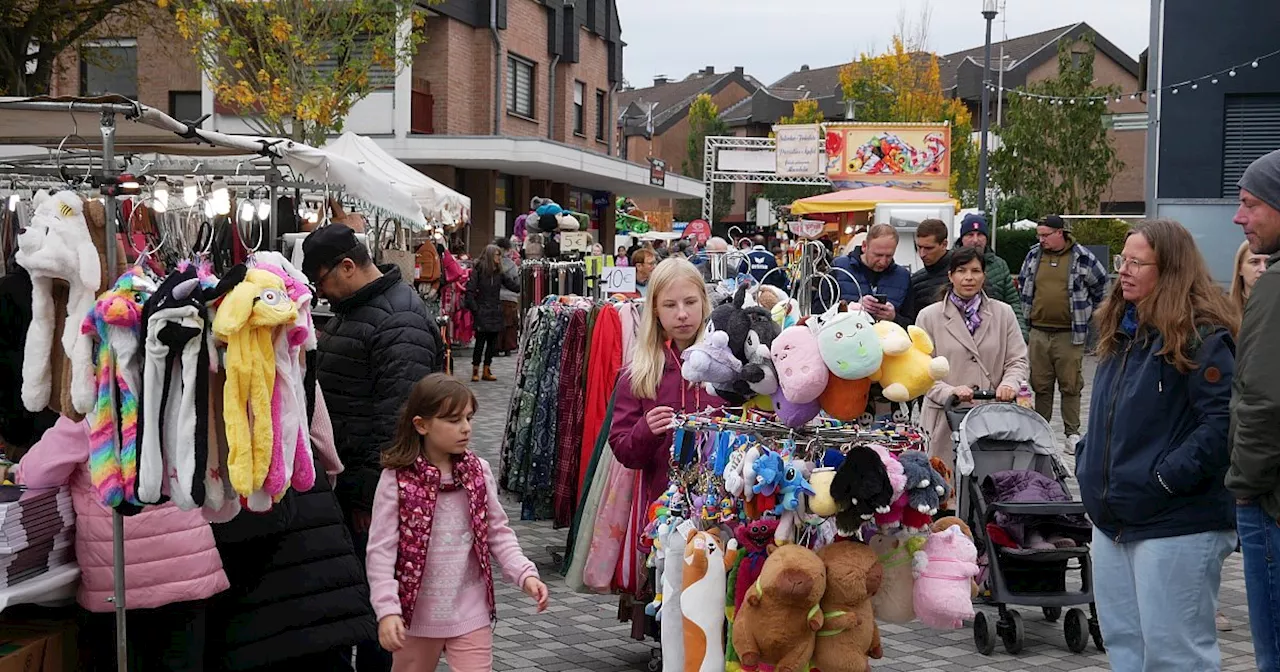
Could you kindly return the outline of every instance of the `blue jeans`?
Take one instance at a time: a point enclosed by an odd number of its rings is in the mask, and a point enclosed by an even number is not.
[[[1095,598],[1101,629],[1113,672],[1165,672],[1172,670],[1219,671],[1221,663],[1215,621],[1223,562],[1236,546],[1236,534],[1231,529],[1166,538],[1117,543],[1095,527],[1091,547]]]
[[[1261,672],[1277,672],[1280,668],[1280,576],[1280,525],[1257,504],[1237,506],[1237,523],[1243,556],[1250,624],[1257,667]]]

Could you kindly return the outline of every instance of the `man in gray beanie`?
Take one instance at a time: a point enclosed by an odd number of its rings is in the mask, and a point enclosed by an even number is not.
[[[1250,294],[1239,335],[1232,397],[1230,430],[1231,462],[1225,482],[1236,498],[1237,516],[1250,613],[1249,618],[1258,670],[1280,670],[1280,582],[1270,569],[1272,550],[1280,546],[1280,423],[1280,311],[1280,219],[1280,151],[1274,151],[1254,161],[1239,180],[1239,207],[1232,221],[1241,226],[1253,253],[1269,255],[1267,271],[1259,278]]]

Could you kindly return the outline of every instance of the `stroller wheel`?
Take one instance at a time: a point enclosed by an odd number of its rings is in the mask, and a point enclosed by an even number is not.
[[[1052,623],[1057,621],[1062,615],[1062,607],[1043,607],[1042,610],[1045,621]]]
[[[1068,610],[1064,624],[1064,633],[1068,649],[1074,653],[1080,653],[1084,651],[1089,641],[1090,630],[1087,617],[1083,611],[1077,608]]]
[[[651,652],[651,657],[647,664],[647,669],[650,672],[660,672],[663,668],[663,663],[660,649],[653,649]]]
[[[977,611],[973,623],[975,648],[981,655],[988,656],[993,653],[997,636],[997,630],[995,621],[989,618],[985,612]]]
[[[1020,653],[1024,645],[1025,630],[1021,615],[1018,611],[1011,609],[1006,611],[1006,620],[999,625],[998,629],[1007,652],[1012,655]]]

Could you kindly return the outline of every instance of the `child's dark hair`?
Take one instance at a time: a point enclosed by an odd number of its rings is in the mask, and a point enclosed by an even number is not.
[[[458,417],[467,412],[468,404],[473,414],[477,408],[477,401],[470,389],[459,380],[443,373],[432,373],[417,382],[411,390],[399,418],[394,439],[390,447],[381,453],[382,468],[397,469],[410,467],[424,451],[422,436],[416,431],[413,418],[419,416],[425,419]]]

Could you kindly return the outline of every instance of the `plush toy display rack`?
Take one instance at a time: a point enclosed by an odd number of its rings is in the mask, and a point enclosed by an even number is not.
[[[181,193],[185,175],[219,176],[229,191],[250,194],[266,192],[270,217],[238,217],[230,212],[234,227],[245,233],[240,223],[258,221],[254,252],[261,246],[272,249],[277,238],[277,192],[290,188],[298,198],[305,192],[336,195],[344,190],[353,200],[381,217],[400,219],[419,229],[426,223],[408,195],[372,180],[362,169],[349,161],[285,139],[227,135],[200,129],[197,125],[177,120],[144,105],[113,96],[95,99],[30,99],[1,101],[0,110],[17,110],[69,114],[74,125],[76,112],[99,115],[101,138],[100,149],[80,137],[77,128],[68,132],[53,156],[0,161],[0,181],[9,181],[6,203],[37,186],[96,188],[105,206],[106,241],[115,241],[122,228],[117,218],[117,195],[140,193],[133,183],[138,176],[122,174],[116,151],[117,117],[174,132],[173,145],[164,145],[158,158],[138,171],[152,177],[163,176]],[[114,609],[116,616],[117,670],[128,670],[126,621],[124,514],[113,510]],[[261,160],[237,161],[234,167],[216,168],[217,159],[207,159],[210,149],[195,149],[202,143],[230,155],[257,155]],[[107,269],[118,269],[116,244],[105,245]],[[279,171],[278,161],[285,160],[301,180],[285,180]],[[63,146],[82,148],[64,156]],[[173,157],[189,154],[192,158],[185,163]]]

